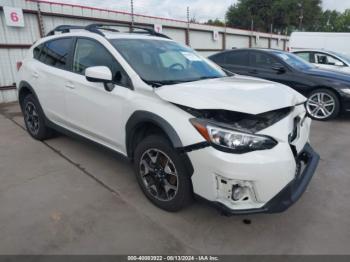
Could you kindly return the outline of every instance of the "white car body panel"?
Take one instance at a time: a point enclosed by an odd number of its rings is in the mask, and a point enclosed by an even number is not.
[[[257,114],[295,105],[305,102],[306,98],[299,93],[288,87],[280,84],[256,78],[236,75],[232,77],[191,82],[158,88],[156,92],[160,97],[172,103],[189,106],[198,109],[223,109],[238,112],[242,112],[252,114]]]
[[[316,49],[321,50],[319,49],[330,50],[346,54],[350,54],[350,48],[349,44],[350,38],[350,33],[317,32],[293,32],[290,37],[289,46],[290,51],[295,51],[309,49]]]
[[[270,136],[279,142],[273,149],[240,154],[234,154],[220,151],[211,146],[188,152],[188,156],[194,168],[194,172],[191,178],[194,192],[207,200],[220,202],[232,210],[254,209],[262,207],[289,183],[295,177],[296,161],[287,138],[293,129],[293,119],[297,116],[304,120],[298,131],[297,139],[293,142],[298,154],[308,141],[311,120],[305,117],[305,110],[302,104],[307,99],[289,87],[277,83],[250,77],[236,75],[232,77],[191,82],[157,88],[153,88],[145,83],[110,43],[107,38],[144,38],[160,40],[156,37],[127,34],[106,34],[106,38],[84,31],[64,34],[66,36],[81,36],[95,39],[105,46],[124,69],[132,81],[134,90],[116,85],[112,92],[107,92],[102,83],[87,82],[85,76],[46,65],[33,59],[33,46],[29,51],[17,76],[17,86],[23,79],[34,88],[46,117],[55,124],[127,156],[125,127],[130,117],[137,111],[151,112],[163,119],[173,128],[179,137],[184,148],[206,141],[188,120],[195,117],[174,104],[182,105],[197,109],[220,109],[251,114],[258,114],[286,107],[295,107],[291,113],[276,123],[258,132],[258,134]],[[228,180],[227,187],[238,180],[248,184],[254,192],[254,197],[248,201],[235,203],[227,197],[228,188],[218,189],[218,182],[220,178]],[[41,39],[36,45],[48,40],[60,37],[59,35]],[[159,39],[166,42],[172,40]]]
[[[336,53],[321,49],[322,50],[316,49],[304,49],[306,50],[300,49],[302,50],[295,50],[291,52],[297,54],[295,55],[299,55],[297,53],[303,52],[305,52],[310,53],[308,52],[323,54],[329,56],[330,56],[334,59],[337,60],[343,64],[342,66],[340,65],[334,65],[315,63],[311,63],[314,65],[319,68],[324,69],[338,71],[344,73],[350,73],[350,63],[346,60],[339,56],[341,54],[337,55]],[[305,60],[305,61],[310,62],[310,61]],[[316,60],[316,56],[314,59]]]

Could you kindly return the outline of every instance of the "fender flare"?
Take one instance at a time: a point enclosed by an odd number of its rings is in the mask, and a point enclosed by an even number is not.
[[[132,156],[132,140],[136,130],[139,127],[144,123],[150,123],[154,124],[160,128],[166,133],[170,140],[174,148],[182,148],[183,146],[181,141],[177,133],[174,129],[166,120],[159,116],[153,113],[146,111],[139,110],[134,112],[130,117],[127,122],[125,127],[126,135],[126,145],[128,156]]]
[[[46,115],[42,107],[39,99],[34,89],[29,83],[25,81],[21,81],[18,86],[18,101],[20,106],[23,112],[23,110],[22,105],[20,100],[21,90],[25,89],[23,88],[29,89],[29,90],[33,96],[34,96],[38,103],[39,107],[39,109],[42,113],[44,117],[45,123],[48,125],[50,125],[51,122],[49,120],[46,116]]]
[[[181,155],[184,162],[185,166],[188,171],[190,177],[194,172],[193,166],[187,154],[188,153],[184,151],[184,147],[179,136],[175,130],[166,120],[159,116],[153,113],[146,111],[139,110],[134,112],[130,117],[127,122],[125,128],[126,134],[125,138],[125,142],[127,153],[128,158],[132,160],[133,151],[132,146],[132,141],[134,137],[136,131],[142,124],[147,123],[151,123],[157,126],[163,130],[169,138],[172,145]]]
[[[29,89],[30,92],[34,95],[38,102],[39,102],[39,100],[36,93],[33,88],[29,83],[25,81],[21,81],[18,86],[18,99],[20,103],[20,98],[21,90],[22,92],[23,88],[25,88]]]

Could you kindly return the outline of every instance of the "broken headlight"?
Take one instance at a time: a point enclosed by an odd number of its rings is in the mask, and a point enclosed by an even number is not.
[[[272,138],[267,136],[251,134],[237,130],[230,129],[229,127],[224,127],[208,121],[207,120],[199,119],[194,118],[190,120],[193,125],[206,140],[214,147],[222,151],[241,154],[253,151],[260,150],[270,149],[277,145],[277,141]]]

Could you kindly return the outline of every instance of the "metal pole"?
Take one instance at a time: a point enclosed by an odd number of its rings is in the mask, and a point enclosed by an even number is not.
[[[40,2],[36,2],[37,4],[37,15],[39,30],[40,35],[42,38],[45,34],[45,33],[42,17],[41,13]]]
[[[133,31],[134,23],[134,2],[135,1],[131,0],[131,31]]]
[[[303,19],[304,13],[303,15],[304,11],[303,8],[303,4],[302,2],[297,5],[300,7],[299,25],[299,29],[301,32],[302,28]]]
[[[189,34],[190,30],[190,10],[188,6],[187,8],[187,23],[186,38],[186,45],[188,45],[189,47],[190,43],[190,38]]]

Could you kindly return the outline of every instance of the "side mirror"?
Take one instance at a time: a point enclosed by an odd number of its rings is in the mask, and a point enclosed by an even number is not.
[[[271,68],[279,73],[285,73],[286,71],[285,67],[281,64],[277,63],[276,63],[274,64],[273,64]]]
[[[104,66],[92,66],[94,67],[90,67],[86,68],[85,72],[85,76],[88,81],[93,82],[99,82],[104,84],[105,90],[110,92],[111,91],[114,89],[114,85],[112,82],[112,75],[111,71],[108,67]]]

